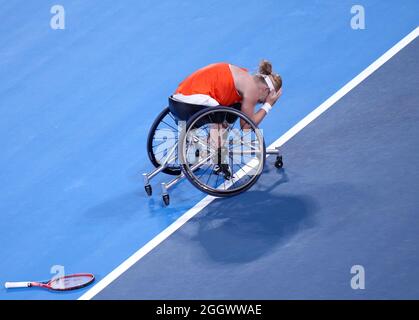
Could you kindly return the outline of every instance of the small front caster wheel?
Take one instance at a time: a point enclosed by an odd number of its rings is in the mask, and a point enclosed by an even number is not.
[[[151,185],[146,185],[145,188],[145,190],[148,196],[151,196],[152,194],[152,189]]]
[[[283,167],[283,161],[282,156],[277,156],[276,160],[274,166],[275,164],[276,169],[277,167],[278,169]]]
[[[168,194],[163,195],[163,201],[166,206],[168,206],[170,202],[170,199]]]

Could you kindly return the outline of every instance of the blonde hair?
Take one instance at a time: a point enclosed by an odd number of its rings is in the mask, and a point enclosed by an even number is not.
[[[267,60],[262,60],[259,64],[259,68],[258,73],[264,75],[268,75],[273,83],[276,91],[280,90],[282,87],[282,78],[279,74],[273,73],[272,63]],[[259,77],[261,81],[262,79],[263,81],[263,77]]]

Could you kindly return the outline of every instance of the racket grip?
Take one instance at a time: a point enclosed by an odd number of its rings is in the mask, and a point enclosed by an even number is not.
[[[19,288],[30,287],[31,283],[29,282],[6,282],[5,284],[5,288]]]

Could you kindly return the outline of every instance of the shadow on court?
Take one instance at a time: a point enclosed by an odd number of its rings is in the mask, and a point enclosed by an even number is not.
[[[223,263],[245,263],[258,259],[272,251],[279,245],[284,244],[300,231],[315,226],[314,216],[317,209],[315,201],[310,196],[293,194],[283,195],[273,195],[270,190],[288,181],[285,171],[281,170],[282,177],[266,190],[251,190],[239,196],[227,199],[217,199],[195,221],[198,225],[198,231],[192,239],[199,242],[206,251],[209,257],[215,261]]]

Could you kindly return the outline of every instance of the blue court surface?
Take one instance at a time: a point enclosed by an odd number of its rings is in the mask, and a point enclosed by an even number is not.
[[[91,272],[98,278],[94,286],[64,294],[37,289],[0,289],[0,299],[419,299],[419,58],[419,1],[400,1],[364,0],[359,3],[365,8],[365,30],[351,29],[353,1],[231,1],[153,1],[63,0],[58,3],[65,8],[65,30],[53,30],[50,26],[52,1],[0,1],[0,282],[49,279],[61,265],[66,273]],[[261,58],[269,59],[284,79],[283,95],[261,125],[267,145],[283,140],[284,169],[273,167],[274,158],[269,156],[263,174],[254,187],[239,196],[223,199],[210,199],[185,180],[171,191],[171,206],[162,206],[157,186],[151,199],[144,193],[141,174],[152,169],[146,153],[146,137],[151,124],[181,80],[196,69],[213,62],[226,61],[255,71]],[[351,288],[351,267],[361,265],[365,271],[365,290]],[[151,182],[155,187],[169,178],[162,174]],[[313,110],[318,116],[302,122]]]

